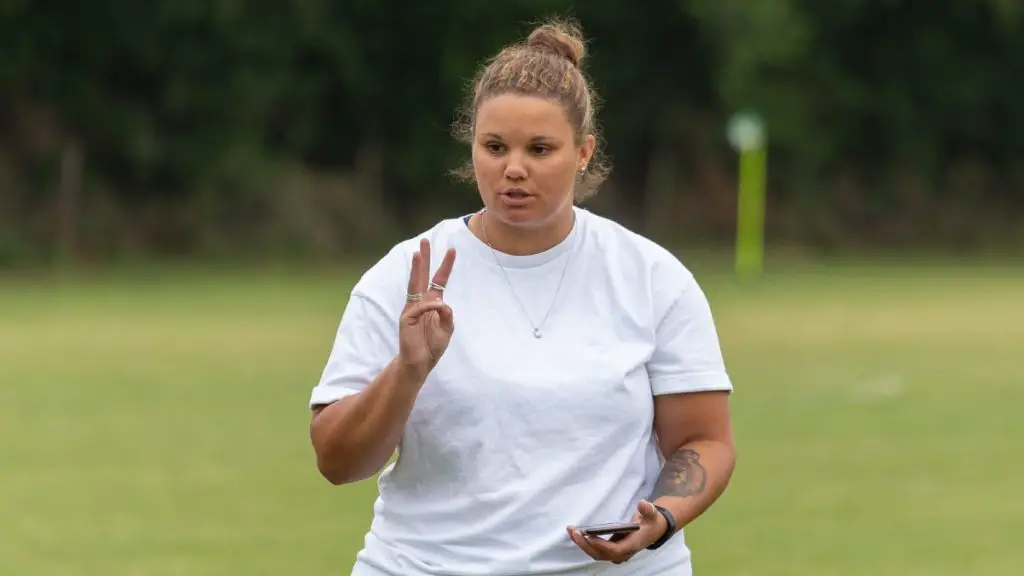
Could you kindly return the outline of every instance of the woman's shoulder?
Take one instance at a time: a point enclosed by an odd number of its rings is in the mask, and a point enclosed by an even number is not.
[[[699,289],[695,276],[679,256],[658,242],[612,219],[590,214],[588,231],[592,238],[593,256],[602,260],[603,276],[616,292],[621,303],[634,302],[641,317],[648,317],[652,326],[658,325],[679,301],[685,301],[686,296],[696,294],[695,287]]]
[[[668,248],[645,235],[611,218],[588,212],[588,231],[593,241],[593,247],[607,257],[613,259],[614,268],[625,274],[654,277],[658,280],[689,282],[694,275],[680,257]]]

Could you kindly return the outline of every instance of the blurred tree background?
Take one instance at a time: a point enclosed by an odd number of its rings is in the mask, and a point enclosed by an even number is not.
[[[59,261],[101,262],[127,258],[337,258],[375,251],[440,219],[476,208],[478,197],[447,174],[466,154],[450,135],[450,125],[477,65],[548,15],[574,15],[592,40],[586,66],[603,101],[601,121],[614,167],[613,177],[591,207],[667,243],[731,244],[735,225],[736,159],[724,136],[726,119],[739,108],[755,107],[769,128],[768,243],[821,250],[896,249],[1015,249],[1024,243],[1024,8],[1014,0],[646,0],[631,5],[627,0],[508,0],[500,2],[362,0],[269,2],[234,0],[97,0],[93,2],[3,0],[0,4],[0,267]]]

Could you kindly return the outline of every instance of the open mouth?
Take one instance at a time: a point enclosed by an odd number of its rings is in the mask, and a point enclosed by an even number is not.
[[[524,199],[530,196],[525,190],[519,189],[510,189],[503,192],[502,194],[510,198],[517,199]]]

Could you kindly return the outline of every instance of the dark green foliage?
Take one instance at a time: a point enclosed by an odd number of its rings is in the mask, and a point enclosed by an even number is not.
[[[199,253],[281,250],[329,255],[356,250],[353,225],[382,245],[442,217],[475,207],[475,193],[447,175],[466,156],[449,131],[476,66],[506,43],[523,37],[533,24],[551,15],[576,15],[590,38],[587,68],[603,101],[601,121],[615,170],[606,192],[593,202],[652,235],[727,240],[731,232],[735,161],[723,138],[724,122],[735,109],[754,106],[767,117],[771,133],[769,235],[811,243],[971,243],[1020,241],[1024,171],[1018,166],[1024,147],[1024,12],[1008,1],[774,0],[652,0],[630,6],[625,0],[577,2],[531,0],[483,3],[442,0],[411,2],[365,0],[272,2],[174,0],[71,2],[0,2],[0,218],[5,246],[34,246],[32,253],[52,251],[59,236],[74,237],[80,251],[100,257],[123,251]],[[59,191],[61,153],[80,149],[85,167],[78,196]]]

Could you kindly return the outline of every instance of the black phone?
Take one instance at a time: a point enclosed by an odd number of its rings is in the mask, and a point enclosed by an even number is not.
[[[611,535],[616,536],[625,535],[639,530],[640,526],[638,523],[630,522],[613,522],[611,523],[597,524],[578,527],[579,531],[586,536],[598,536]]]

